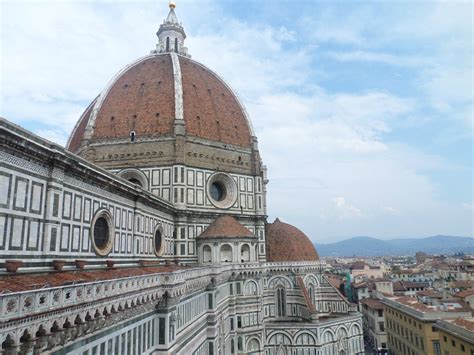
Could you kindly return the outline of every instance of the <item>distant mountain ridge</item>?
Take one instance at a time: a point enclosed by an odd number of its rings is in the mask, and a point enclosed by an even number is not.
[[[439,235],[425,238],[413,238],[401,239],[381,240],[376,238],[360,236],[351,238],[338,242],[322,244],[315,243],[319,256],[392,256],[413,255],[417,252],[424,252],[428,254],[452,254],[460,252],[464,252],[465,254],[474,253],[474,238],[470,237],[463,237]]]

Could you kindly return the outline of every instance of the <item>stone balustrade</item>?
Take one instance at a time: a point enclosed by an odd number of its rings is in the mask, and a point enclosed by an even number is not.
[[[49,288],[44,288],[19,292],[0,294],[0,321],[6,321],[16,318],[73,306],[104,298],[108,298],[122,294],[155,287],[162,287],[167,290],[184,286],[188,290],[194,290],[198,284],[205,288],[213,275],[219,275],[223,278],[228,277],[230,272],[239,272],[243,270],[262,271],[269,271],[284,267],[290,267],[294,269],[308,267],[315,268],[319,265],[314,262],[278,262],[280,263],[218,265],[207,267],[198,267],[170,272],[128,277],[117,279],[82,283]],[[174,297],[174,292],[169,294]]]

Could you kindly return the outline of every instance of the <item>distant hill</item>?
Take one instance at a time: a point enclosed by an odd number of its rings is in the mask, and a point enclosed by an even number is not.
[[[415,255],[415,253],[420,251],[430,254],[453,254],[459,252],[470,253],[474,253],[474,238],[468,237],[445,236],[439,235],[434,237],[420,238],[382,240],[370,237],[355,237],[334,243],[320,244],[314,243],[320,256],[386,256]]]

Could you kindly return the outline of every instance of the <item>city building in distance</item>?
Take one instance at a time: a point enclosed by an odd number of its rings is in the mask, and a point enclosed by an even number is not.
[[[427,305],[412,297],[401,297],[392,299],[388,298],[383,299],[387,335],[390,352],[395,355],[402,354],[433,354],[437,355],[462,354],[471,354],[474,347],[474,335],[472,331],[471,310],[463,304],[458,302],[450,302],[439,306]],[[456,332],[456,323],[461,321],[463,325],[457,327],[464,330],[462,335]],[[446,342],[449,336],[449,344]],[[454,321],[452,324],[449,320]]]
[[[65,149],[1,118],[0,125],[1,148],[0,193],[0,343],[4,354],[70,353],[79,354],[279,354],[346,355],[364,353],[362,318],[355,305],[349,302],[322,272],[322,264],[310,239],[297,228],[278,220],[268,224],[266,216],[266,170],[259,153],[258,142],[245,109],[234,92],[216,73],[192,59],[185,46],[186,33],[175,12],[175,3],[170,3],[168,15],[157,31],[158,43],[151,53],[125,66],[87,108],[77,122]]]

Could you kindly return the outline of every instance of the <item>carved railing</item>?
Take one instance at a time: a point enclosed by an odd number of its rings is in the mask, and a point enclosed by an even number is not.
[[[67,285],[63,286],[0,294],[0,321],[4,322],[8,320],[61,309],[123,294],[137,292],[144,289],[161,287],[169,292],[171,296],[178,296],[185,292],[196,291],[201,288],[205,288],[213,276],[218,281],[228,278],[231,273],[238,273],[244,270],[263,271],[270,271],[275,268],[288,267],[298,268],[305,267],[317,267],[317,263],[305,262],[280,262],[282,263],[242,264],[218,265],[206,267],[198,267],[170,272],[128,277],[110,280],[105,280]]]

